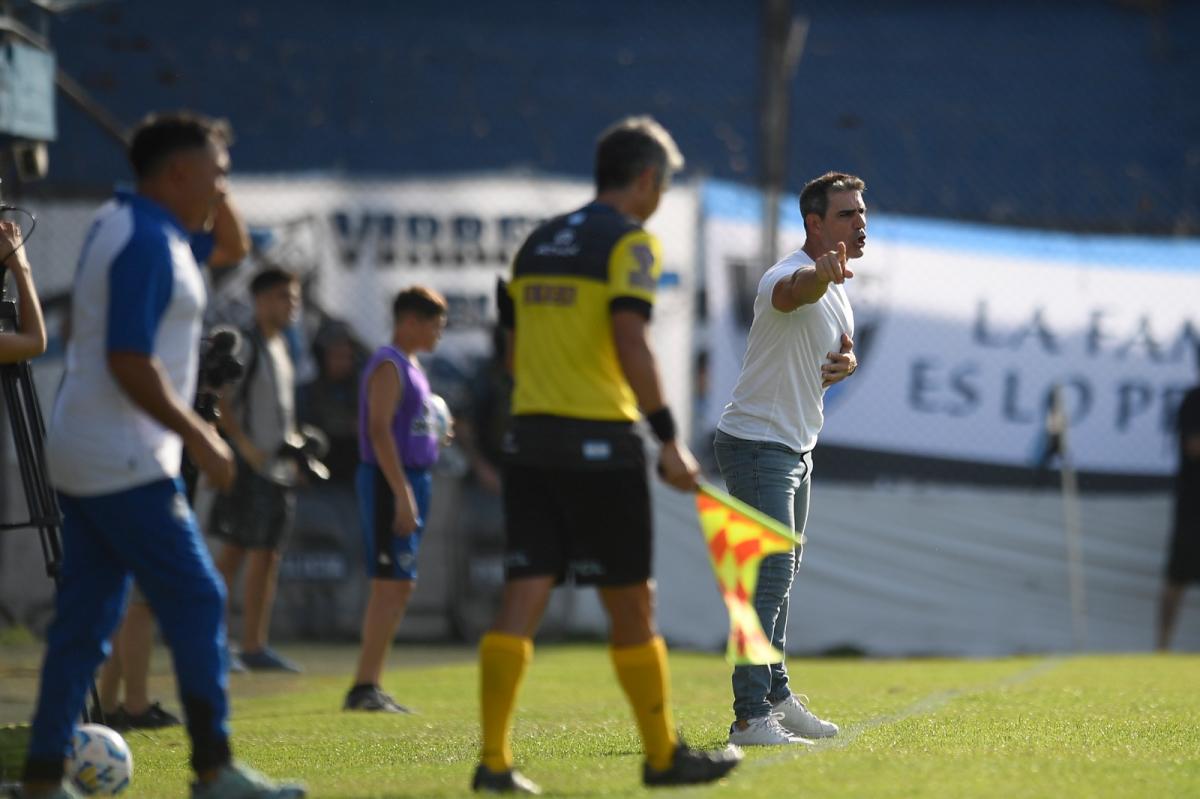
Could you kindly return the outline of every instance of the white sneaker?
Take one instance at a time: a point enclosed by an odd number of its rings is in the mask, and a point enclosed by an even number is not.
[[[741,746],[767,746],[797,744],[809,744],[813,742],[789,732],[779,723],[783,715],[779,713],[772,713],[767,716],[747,720],[747,726],[743,729],[739,729],[737,722],[730,726],[729,743]]]
[[[780,725],[791,734],[808,738],[826,738],[836,736],[839,730],[836,724],[820,719],[806,708],[807,696],[791,694],[788,698],[773,706],[773,715],[780,716]]]

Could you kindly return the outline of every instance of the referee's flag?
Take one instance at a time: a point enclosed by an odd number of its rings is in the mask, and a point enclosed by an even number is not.
[[[773,647],[763,630],[753,606],[760,562],[766,555],[786,552],[802,544],[786,526],[710,485],[702,484],[696,496],[700,522],[718,584],[729,612],[730,628],[726,657],[734,665],[760,665],[780,662],[784,656]]]

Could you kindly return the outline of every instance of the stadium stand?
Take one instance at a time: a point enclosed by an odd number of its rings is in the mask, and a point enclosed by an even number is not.
[[[50,31],[62,65],[121,119],[131,123],[151,108],[190,106],[234,119],[238,133],[238,172],[327,171],[374,175],[427,174],[520,168],[571,175],[591,162],[586,142],[611,119],[634,110],[652,113],[675,131],[693,172],[750,182],[756,175],[759,28],[755,4],[713,0],[550,4],[528,0],[494,3],[247,0],[192,4],[127,0],[59,17]],[[1191,91],[1200,69],[1200,4],[1176,2],[1016,2],[977,4],[866,0],[859,3],[795,2],[812,23],[792,93],[791,186],[829,164],[872,176],[872,208],[894,212],[1073,230],[1190,234],[1200,231],[1200,111]],[[60,139],[52,150],[48,193],[100,189],[124,174],[120,151],[75,109],[60,101]]]

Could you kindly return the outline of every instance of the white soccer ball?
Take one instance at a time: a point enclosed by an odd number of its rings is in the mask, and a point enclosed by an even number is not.
[[[69,744],[66,765],[66,774],[78,791],[89,796],[111,796],[119,794],[127,788],[131,781],[133,762],[131,752],[122,736],[107,726],[89,723],[77,726]]]
[[[432,411],[434,428],[440,444],[444,446],[449,444],[453,431],[453,417],[445,400],[439,394],[431,394],[429,398],[429,406]]]

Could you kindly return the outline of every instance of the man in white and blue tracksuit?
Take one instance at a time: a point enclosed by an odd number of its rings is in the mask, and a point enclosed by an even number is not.
[[[86,238],[73,287],[71,334],[64,380],[52,412],[46,455],[63,514],[63,557],[54,621],[50,629],[25,773],[25,797],[75,797],[63,780],[63,758],[92,675],[107,654],[133,577],[148,599],[172,654],[197,777],[192,797],[283,798],[305,795],[297,786],[279,786],[232,762],[228,737],[223,586],[199,534],[179,476],[183,450],[214,484],[227,486],[234,476],[232,454],[213,429],[193,411],[205,290],[189,241],[190,232],[205,227],[224,192],[229,162],[225,124],[185,113],[150,117],[135,132],[128,152],[138,181],[136,193],[120,193],[100,209]]]

